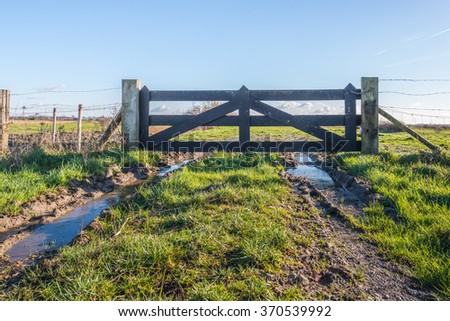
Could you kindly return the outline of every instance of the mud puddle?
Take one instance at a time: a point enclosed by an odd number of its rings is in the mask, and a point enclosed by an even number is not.
[[[129,195],[137,191],[140,186],[151,181],[155,178],[160,179],[179,169],[193,160],[186,160],[179,164],[162,168],[156,175],[144,180],[140,180],[128,185],[120,186],[115,190],[96,199],[91,200],[84,204],[70,211],[66,214],[46,224],[41,225],[33,229],[30,234],[11,246],[5,253],[11,262],[15,262],[58,249],[68,244],[88,225],[104,210],[116,205],[124,196]]]
[[[80,206],[51,222],[37,227],[27,236],[15,244],[8,250],[4,253],[8,256],[9,260],[14,262],[20,260],[25,259],[32,255],[35,255],[54,250],[68,244],[89,224],[104,210],[117,204],[123,196],[131,193],[137,189],[143,182],[138,180],[137,184],[120,187],[113,191],[97,199],[94,199]]]
[[[322,271],[311,270],[307,268],[301,272],[295,271],[291,273],[302,273],[309,281],[304,285],[309,293],[317,293],[326,288],[331,289],[329,299],[336,300],[362,298],[366,300],[434,300],[433,295],[419,283],[409,275],[409,269],[395,263],[383,256],[376,245],[368,242],[361,238],[362,232],[355,229],[348,224],[348,217],[359,218],[365,216],[365,208],[370,201],[381,198],[373,192],[369,185],[339,169],[330,166],[316,167],[312,159],[302,154],[297,154],[295,158],[300,163],[297,167],[286,171],[286,178],[293,183],[293,189],[304,200],[306,212],[315,218],[308,224],[317,225],[313,230],[318,240],[324,245],[303,249],[302,258],[305,262],[305,266],[311,266],[326,259],[326,265]]]
[[[319,167],[314,159],[308,155],[303,153],[296,153],[295,160],[299,163],[295,168],[287,169],[286,173],[291,176],[293,180],[298,182],[296,189],[307,198],[309,203],[321,210],[325,214],[337,214],[340,212],[345,212],[354,216],[360,216],[364,215],[363,209],[365,205],[360,196],[354,188],[348,188],[326,167]],[[368,190],[364,189],[364,194],[368,194]],[[316,201],[317,198],[321,201]]]
[[[313,161],[309,155],[302,153],[296,153],[295,158],[298,162],[298,166],[294,168],[285,170],[287,173],[296,176],[302,177],[307,179],[314,185],[318,188],[321,189],[335,188],[336,186],[334,180],[324,171],[322,169],[315,166]]]

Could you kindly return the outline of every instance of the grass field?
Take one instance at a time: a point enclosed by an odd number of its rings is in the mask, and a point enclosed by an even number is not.
[[[427,150],[427,148],[408,134],[400,131],[384,130],[380,130],[380,150],[385,151],[389,151],[405,153],[414,152],[421,150]],[[270,139],[274,141],[287,140],[318,140],[310,135],[291,127],[251,127],[251,140],[266,140]],[[199,140],[212,141],[237,140],[239,135],[238,131],[238,127],[216,127],[208,130],[196,131],[190,132],[180,136],[180,140]],[[440,146],[450,150],[450,129],[426,128],[413,128],[419,133],[436,145]],[[328,129],[338,134],[343,135],[344,131],[342,127],[329,127]]]
[[[296,223],[295,216],[303,213],[291,213],[290,187],[278,174],[280,168],[272,164],[273,158],[260,162],[260,155],[249,158],[241,157],[236,159],[216,158],[214,163],[209,160],[184,169],[157,185],[140,189],[139,194],[132,203],[122,205],[112,210],[111,215],[102,221],[101,233],[92,233],[88,244],[64,248],[57,259],[45,267],[31,270],[26,276],[20,286],[9,294],[9,299],[42,300],[165,300],[170,299],[203,300],[266,300],[303,298],[302,287],[297,285],[286,286],[281,293],[266,281],[265,274],[284,275],[283,266],[299,264],[296,258],[297,247],[306,239],[300,238],[287,225]],[[217,161],[231,162],[229,167],[209,167]],[[119,228],[122,232],[118,238],[110,239]],[[254,167],[246,166],[260,164]]]
[[[10,299],[132,299],[251,300],[300,299],[306,297],[301,288],[293,285],[280,292],[270,287],[261,275],[268,273],[283,277],[282,266],[293,265],[294,249],[301,242],[312,241],[298,238],[287,226],[291,218],[288,207],[292,205],[288,184],[277,175],[279,169],[272,158],[255,167],[247,167],[254,160],[241,157],[227,169],[209,168],[215,161],[224,162],[229,156],[204,161],[197,167],[189,167],[150,188],[142,188],[135,199],[112,210],[110,215],[101,221],[101,232],[89,232],[89,244],[66,247],[56,259],[29,271],[19,286],[8,294]],[[338,158],[341,165],[354,175],[364,177],[385,199],[385,203],[371,204],[366,210],[366,217],[359,219],[347,217],[354,227],[365,231],[364,238],[377,244],[383,255],[399,263],[424,285],[434,289],[441,299],[450,299],[450,161],[447,155],[450,148],[450,130],[438,129],[416,129],[427,138],[444,149],[441,155],[431,153],[422,145],[404,133],[383,131],[380,136],[380,156],[366,156],[355,153],[341,153]],[[1,164],[0,210],[15,215],[20,208],[20,204],[39,194],[64,184],[69,180],[104,171],[110,164],[122,161],[113,155],[92,154],[87,158],[71,154],[58,155],[40,150],[25,157],[20,167],[13,167],[5,159]],[[302,139],[304,134],[293,129],[281,127],[277,128],[256,128],[252,133],[253,137],[279,139]],[[186,134],[183,139],[193,139],[226,140],[238,136],[235,128],[214,128]],[[384,212],[384,207],[395,208],[399,218],[388,217]],[[110,237],[122,227],[120,238]]]
[[[50,133],[52,124],[50,120],[12,120],[10,125],[8,127],[8,132],[11,134],[34,134],[46,132],[46,133]],[[62,132],[71,133],[77,131],[77,120],[70,121],[62,120],[57,122],[57,128],[58,132]],[[84,120],[82,123],[83,132],[91,132],[104,130],[105,125],[98,121],[92,120]]]
[[[380,145],[382,150],[398,152],[410,152],[427,149],[422,144],[407,134],[403,132],[387,130],[380,130]],[[316,138],[310,135],[291,127],[251,127],[251,138],[254,140],[272,140],[276,141],[285,140],[316,140]],[[191,131],[182,135],[178,139],[186,141],[189,140],[205,141],[226,140],[235,140],[239,137],[238,127],[217,127],[206,130]],[[34,134],[44,132],[50,133],[51,127],[51,121],[47,120],[15,120],[8,126],[9,134]],[[450,129],[428,128],[413,128],[419,133],[423,135],[432,142],[437,145],[450,150]],[[85,120],[83,123],[83,132],[103,131],[106,125],[98,121],[90,120]],[[58,126],[61,131],[66,132],[76,132],[77,128],[77,121],[58,121]],[[342,127],[328,127],[328,129],[342,135],[344,131]],[[152,134],[164,129],[167,126],[154,126],[150,128]]]

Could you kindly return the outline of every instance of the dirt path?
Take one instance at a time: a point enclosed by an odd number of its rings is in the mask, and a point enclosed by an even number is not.
[[[345,216],[350,215],[356,217],[364,215],[364,208],[368,201],[380,200],[380,196],[372,193],[369,185],[336,169],[329,169],[328,173],[342,183],[341,187],[320,190],[306,179],[283,173],[283,177],[291,182],[293,197],[288,207],[292,209],[292,224],[287,226],[300,238],[305,237],[305,243],[292,252],[292,260],[296,264],[288,264],[283,267],[284,272],[275,275],[267,274],[263,276],[270,285],[281,292],[292,284],[301,284],[304,291],[304,297],[311,300],[433,300],[434,296],[428,290],[421,288],[419,284],[407,275],[407,269],[387,260],[380,255],[376,246],[362,239],[363,234],[350,226]],[[22,271],[22,266],[15,266],[2,276],[5,281]],[[288,158],[285,163],[295,165],[295,161]],[[5,261],[3,265],[10,264]],[[0,267],[2,259],[0,255]]]
[[[349,190],[342,188],[319,190],[306,179],[287,175],[286,178],[292,182],[295,191],[306,204],[305,209],[311,219],[305,221],[305,228],[309,233],[313,233],[318,241],[310,247],[301,250],[300,256],[304,267],[299,271],[292,271],[294,278],[301,279],[311,298],[321,297],[332,300],[433,300],[434,298],[428,290],[422,289],[416,281],[406,275],[405,268],[387,260],[379,254],[376,246],[362,239],[362,233],[351,228],[344,215],[360,216],[364,215],[364,203]],[[378,197],[371,195],[369,191],[363,192],[364,184],[356,184],[358,191],[369,197]]]

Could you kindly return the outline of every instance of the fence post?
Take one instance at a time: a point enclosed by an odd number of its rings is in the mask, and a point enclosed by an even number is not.
[[[127,150],[139,147],[139,100],[140,84],[140,80],[134,79],[122,79],[122,123],[123,145],[124,150]]]
[[[82,133],[82,114],[83,108],[82,104],[79,104],[78,107],[78,111],[77,130],[77,152],[81,152]]]
[[[357,137],[356,130],[357,126],[356,125],[356,98],[355,93],[356,89],[350,82],[345,88],[344,98],[345,100],[345,139],[347,140],[348,148],[353,151],[356,150],[357,145],[356,144]],[[335,144],[335,142],[332,143]]]
[[[362,154],[378,154],[379,150],[378,125],[378,107],[379,103],[378,98],[378,77],[361,77],[361,108],[362,124],[361,122],[362,133],[361,150]]]
[[[240,89],[238,94],[239,98],[239,103],[238,101],[239,107],[239,143],[241,149],[242,145],[250,141],[250,106],[251,102],[250,101],[249,90],[243,85]]]
[[[56,108],[54,108],[53,111],[52,128],[52,143],[55,144],[56,140]]]
[[[150,92],[148,88],[145,86],[140,90],[139,97],[139,140],[144,147],[147,141],[149,136],[149,122]]]
[[[9,120],[10,102],[10,90],[0,90],[0,154],[7,152],[8,148],[8,133],[7,129]]]

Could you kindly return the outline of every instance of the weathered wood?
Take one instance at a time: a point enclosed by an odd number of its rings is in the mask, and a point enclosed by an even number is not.
[[[82,118],[83,108],[82,104],[79,104],[78,106],[78,110],[77,129],[77,152],[81,152],[82,138]]]
[[[344,98],[345,96],[345,137],[349,145],[353,150],[356,146],[356,141],[357,137],[356,130],[357,123],[356,118],[356,94],[355,96],[356,88],[350,83],[345,89]]]
[[[250,141],[250,107],[251,103],[249,95],[249,90],[243,85],[239,91],[237,98],[239,106],[239,119],[240,117],[239,124],[239,140],[240,144]]]
[[[268,101],[289,100],[344,100],[344,90],[340,89],[332,89],[330,90],[251,90],[250,93],[251,98],[258,100]]]
[[[232,90],[205,90],[203,91],[150,91],[150,97],[151,101],[228,101],[233,99],[236,95],[238,91]]]
[[[344,90],[340,89],[331,89],[329,90],[250,90],[250,97],[257,100],[275,101],[278,100],[344,100]],[[236,97],[239,91],[231,90],[214,90],[192,91],[173,91],[151,91],[150,96],[152,101],[229,101]],[[356,99],[360,99],[360,90],[356,89],[355,90]]]
[[[170,139],[200,126],[239,126],[239,146],[242,150],[243,143],[250,140],[250,126],[291,126],[314,136],[326,143],[325,150],[358,150],[361,144],[356,139],[356,126],[361,123],[361,116],[356,115],[356,99],[361,99],[361,91],[350,84],[344,89],[320,90],[249,90],[244,86],[238,91],[150,91],[147,96],[142,90],[140,100],[149,101],[229,101],[220,106],[199,115],[149,115],[141,109],[140,119],[145,117],[146,121],[140,123],[140,143],[152,144],[152,148],[159,148],[163,150],[168,150],[173,146],[180,146],[185,147],[192,151],[198,142],[174,142]],[[260,101],[261,100],[342,100],[346,100],[346,115],[292,115]],[[346,127],[346,138],[324,129],[319,126],[342,126]],[[148,127],[154,125],[167,125],[171,127],[148,137]],[[250,108],[263,115],[265,116],[250,116]],[[239,110],[239,116],[227,115],[237,109]]]
[[[381,115],[393,123],[396,127],[405,132],[409,134],[413,137],[420,141],[422,143],[429,148],[436,151],[440,149],[439,146],[437,146],[432,143],[409,127],[407,126],[385,111],[379,107],[378,111],[380,115]]]
[[[345,126],[345,115],[293,115],[293,117],[300,119],[318,126]],[[196,117],[195,115],[152,115],[148,117],[149,126],[171,126]],[[250,126],[280,126],[279,122],[264,116],[258,116],[254,115],[250,117]],[[208,126],[239,126],[239,116],[224,116],[209,123]],[[361,116],[356,114],[356,124],[361,125]]]
[[[256,111],[264,115],[277,121],[286,126],[291,126],[314,136],[318,138],[327,142],[328,147],[333,145],[340,141],[345,141],[345,138],[324,129],[311,123],[306,122],[300,118],[297,118],[290,114],[271,106],[261,102],[252,100],[252,104],[251,108]]]
[[[350,149],[348,145],[342,144],[338,144],[330,150],[324,141],[295,141],[279,142],[275,141],[271,142],[263,141],[265,142],[251,141],[241,144],[237,141],[228,141],[210,142],[200,141],[196,142],[192,141],[169,141],[159,144],[156,143],[148,138],[148,140],[145,144],[146,149],[150,150],[166,152],[172,151],[183,152],[209,152],[213,150],[221,150],[239,152],[249,151],[266,152],[303,152],[305,153],[313,151],[331,151],[335,152],[344,151],[359,151],[360,147],[360,142],[357,143],[356,149]]]
[[[56,112],[56,108],[53,108],[53,113],[52,124],[51,131],[52,139],[52,143],[55,144],[56,140]]]
[[[167,141],[174,137],[200,126],[206,125],[211,122],[225,115],[234,111],[239,108],[238,104],[234,101],[230,101],[202,113],[186,121],[181,122],[171,127],[160,132],[150,136],[150,140],[156,142],[160,142]]]
[[[10,102],[10,90],[0,90],[0,154],[7,152],[8,148],[8,124],[9,120]]]
[[[98,145],[98,149],[102,149],[108,141],[111,136],[117,128],[121,122],[122,118],[122,112],[123,114],[122,107],[114,117],[108,126],[105,130],[101,137]]]
[[[361,109],[362,121],[361,125],[362,133],[362,145],[361,150],[362,154],[378,154],[379,150],[378,129],[378,77],[363,77],[361,80]]]
[[[141,143],[148,137],[149,131],[149,121],[148,117],[152,117],[150,116],[149,115],[150,93],[147,87],[145,86],[140,90],[139,95],[139,140]]]
[[[122,82],[122,131],[124,140],[123,142],[123,146],[125,150],[136,149],[139,145],[139,97],[140,81],[135,79],[123,79]]]

